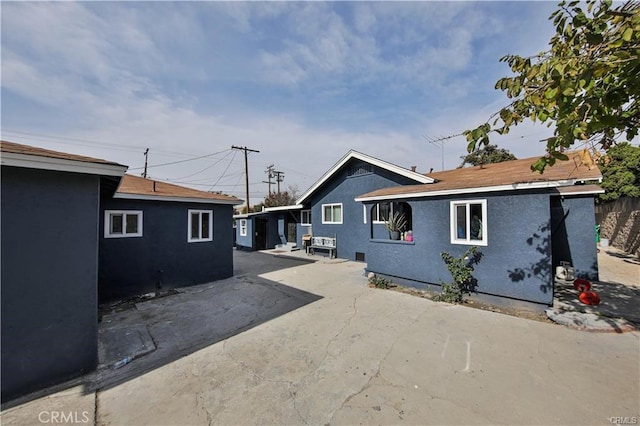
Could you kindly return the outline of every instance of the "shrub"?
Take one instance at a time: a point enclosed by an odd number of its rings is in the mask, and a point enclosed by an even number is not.
[[[442,282],[442,289],[441,293],[435,296],[433,300],[451,303],[460,303],[464,301],[464,296],[476,292],[477,280],[473,277],[474,265],[478,264],[483,254],[474,246],[470,248],[463,254],[457,258],[445,252],[441,253],[441,256],[453,278],[453,283],[446,283]]]

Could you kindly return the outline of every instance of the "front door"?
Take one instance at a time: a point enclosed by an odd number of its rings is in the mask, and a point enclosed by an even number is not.
[[[255,218],[255,225],[256,226],[255,233],[255,250],[267,250],[268,233],[268,218]]]

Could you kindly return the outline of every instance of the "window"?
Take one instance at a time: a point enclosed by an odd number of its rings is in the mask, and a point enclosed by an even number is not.
[[[306,226],[311,226],[312,222],[311,221],[311,210],[302,210],[301,213],[301,225]]]
[[[336,204],[322,204],[322,224],[343,224],[342,206],[341,202]]]
[[[104,238],[117,238],[138,237],[142,237],[142,225],[143,211],[129,211],[105,210],[104,228]]]
[[[486,200],[476,200],[472,201],[452,201],[450,204],[451,226],[451,244],[457,244],[482,245],[487,245],[486,205]]]
[[[204,242],[213,240],[213,211],[209,210],[188,210],[189,217],[188,224],[188,242]]]
[[[243,236],[247,236],[247,219],[240,219],[240,235]]]
[[[393,209],[391,204],[387,202],[383,203],[379,203],[375,204],[372,208],[372,223],[384,223],[388,220],[390,213],[393,214]]]

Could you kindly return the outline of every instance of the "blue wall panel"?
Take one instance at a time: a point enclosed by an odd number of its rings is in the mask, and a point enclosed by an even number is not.
[[[236,222],[237,223],[236,230],[236,247],[241,250],[246,250],[250,251],[253,250],[253,243],[254,223],[251,217],[248,217],[244,219],[237,219]],[[246,220],[247,226],[247,231],[245,236],[240,234],[240,220]]]
[[[101,214],[101,222],[99,276],[99,290],[100,300],[107,300],[138,295],[158,290],[200,284],[233,276],[233,247],[232,206],[224,205],[137,200],[112,199],[104,202],[101,210],[143,210],[143,236],[130,238],[104,238],[103,223],[105,214]],[[188,209],[213,210],[213,242],[187,242]]]
[[[2,401],[88,373],[97,365],[97,311],[99,176],[26,169],[3,166],[1,170],[1,252],[1,292],[2,397]]]
[[[477,266],[474,275],[478,280],[478,292],[540,303],[552,303],[553,294],[552,283],[549,194],[523,194],[503,193],[499,195],[488,194],[450,198],[432,198],[408,202],[413,212],[414,244],[369,241],[367,249],[368,269],[373,272],[407,279],[423,283],[437,284],[452,281],[441,256],[442,251],[457,256],[461,255],[470,246],[453,244],[450,240],[450,200],[487,199],[487,231],[488,245],[478,247],[484,256]]]
[[[401,185],[416,184],[413,180],[400,176],[380,168],[374,167],[374,173],[350,177],[346,175],[351,162],[350,161],[319,189],[311,198],[310,203],[312,212],[313,234],[316,236],[337,237],[337,256],[346,259],[355,260],[356,252],[366,253],[369,247],[368,242],[371,234],[369,220],[364,224],[363,204],[353,200],[358,196],[377,189]],[[343,224],[322,224],[322,204],[343,203]]]

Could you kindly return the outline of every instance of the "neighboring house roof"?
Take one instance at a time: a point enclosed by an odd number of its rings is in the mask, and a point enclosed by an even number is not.
[[[72,154],[40,148],[2,140],[0,141],[1,163],[4,166],[8,166],[39,169],[103,175],[112,176],[121,176],[125,173],[127,166],[106,160]]]
[[[413,180],[417,183],[433,183],[433,178],[390,163],[353,150],[351,150],[344,156],[333,166],[315,183],[306,191],[300,196],[296,203],[301,204],[307,199],[319,188],[344,166],[349,160],[356,159],[373,165]]]
[[[222,204],[236,205],[242,203],[242,201],[232,196],[225,195],[197,190],[168,183],[125,174],[113,198],[124,199],[155,200],[162,201],[195,202],[201,203]]]
[[[355,201],[370,201],[425,197],[458,194],[543,188],[553,188],[573,185],[579,182],[600,180],[602,176],[600,171],[596,166],[589,168],[581,163],[578,153],[567,153],[569,161],[557,161],[554,166],[546,168],[543,174],[531,171],[531,165],[540,157],[534,157],[466,168],[462,168],[427,174],[436,182],[428,185],[412,185],[380,189],[357,197]]]

